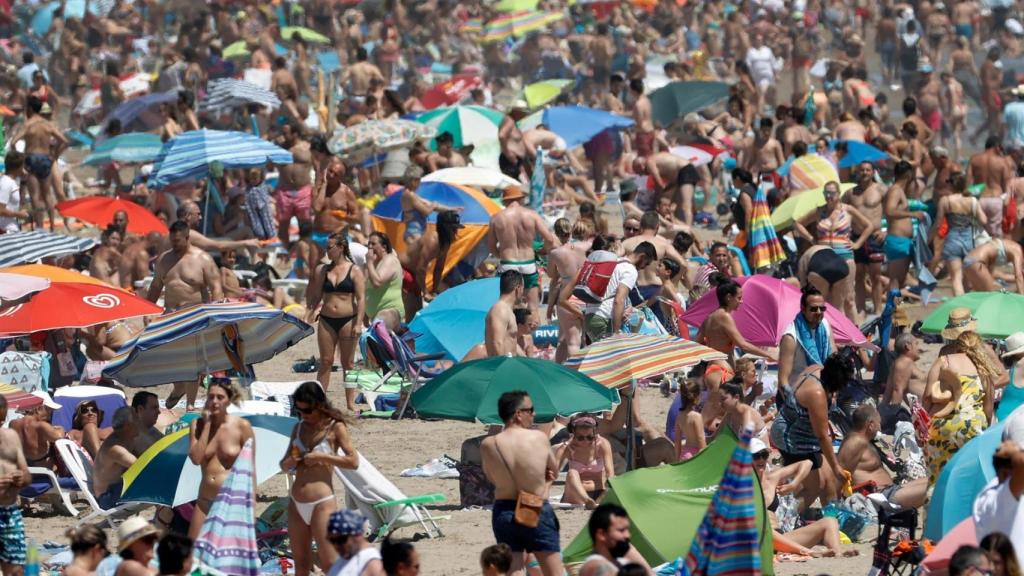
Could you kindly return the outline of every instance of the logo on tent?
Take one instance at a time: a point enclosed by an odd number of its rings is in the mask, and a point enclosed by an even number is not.
[[[102,293],[92,296],[86,296],[82,298],[83,302],[91,306],[108,309],[116,307],[120,304],[120,300],[116,295],[107,293]]]
[[[718,488],[717,484],[713,485],[687,489],[682,489],[660,488],[655,490],[656,493],[661,494],[668,494],[672,493],[681,494],[712,494],[716,492]]]
[[[1,311],[0,312],[0,317],[11,316],[20,310],[23,304],[18,304],[14,306]]]

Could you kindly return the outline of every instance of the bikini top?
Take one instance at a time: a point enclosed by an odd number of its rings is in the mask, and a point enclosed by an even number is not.
[[[337,284],[333,284],[329,278],[329,271],[326,272],[324,277],[323,290],[324,293],[344,293],[353,294],[355,291],[354,283],[351,278],[352,267],[350,267],[347,276]]]
[[[578,460],[568,459],[567,463],[570,470],[576,470],[583,477],[589,477],[600,476],[605,470],[605,465],[603,457],[597,457],[588,464]],[[601,446],[601,440],[599,439],[594,442],[594,449],[595,455],[600,453]]]
[[[334,452],[330,445],[328,438],[329,434],[325,434],[319,443],[310,450],[301,439],[302,427],[302,421],[299,424],[299,430],[297,430],[293,443],[300,451],[303,454],[314,452],[320,452],[329,454]]]

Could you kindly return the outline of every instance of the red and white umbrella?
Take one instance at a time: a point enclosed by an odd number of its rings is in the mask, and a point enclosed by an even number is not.
[[[425,108],[430,109],[458,104],[468,95],[470,91],[482,85],[482,81],[478,76],[464,74],[456,76],[431,88],[426,92],[421,100]]]
[[[693,165],[699,167],[710,163],[719,155],[726,152],[726,150],[709,145],[701,144],[692,144],[673,147],[668,150],[673,155],[687,160]]]

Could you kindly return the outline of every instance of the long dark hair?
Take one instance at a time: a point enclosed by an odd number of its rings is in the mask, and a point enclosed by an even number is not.
[[[350,262],[353,262],[347,237],[343,233],[335,232],[328,237],[328,242],[333,242],[337,245],[343,247],[343,257]],[[328,271],[339,263],[332,260],[328,266]]]
[[[292,401],[293,407],[296,402],[300,402],[311,405],[313,410],[321,413],[327,416],[334,421],[343,423],[347,426],[354,424],[354,419],[350,416],[342,412],[333,406],[327,397],[323,389],[319,383],[315,381],[306,381],[299,386],[292,394]]]

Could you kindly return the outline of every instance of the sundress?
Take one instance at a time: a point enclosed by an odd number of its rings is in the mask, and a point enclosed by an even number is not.
[[[952,456],[971,439],[982,433],[987,426],[987,421],[983,407],[983,391],[979,375],[960,375],[961,394],[955,411],[944,417],[931,419],[926,450],[929,469],[929,484],[934,485],[942,469]]]

